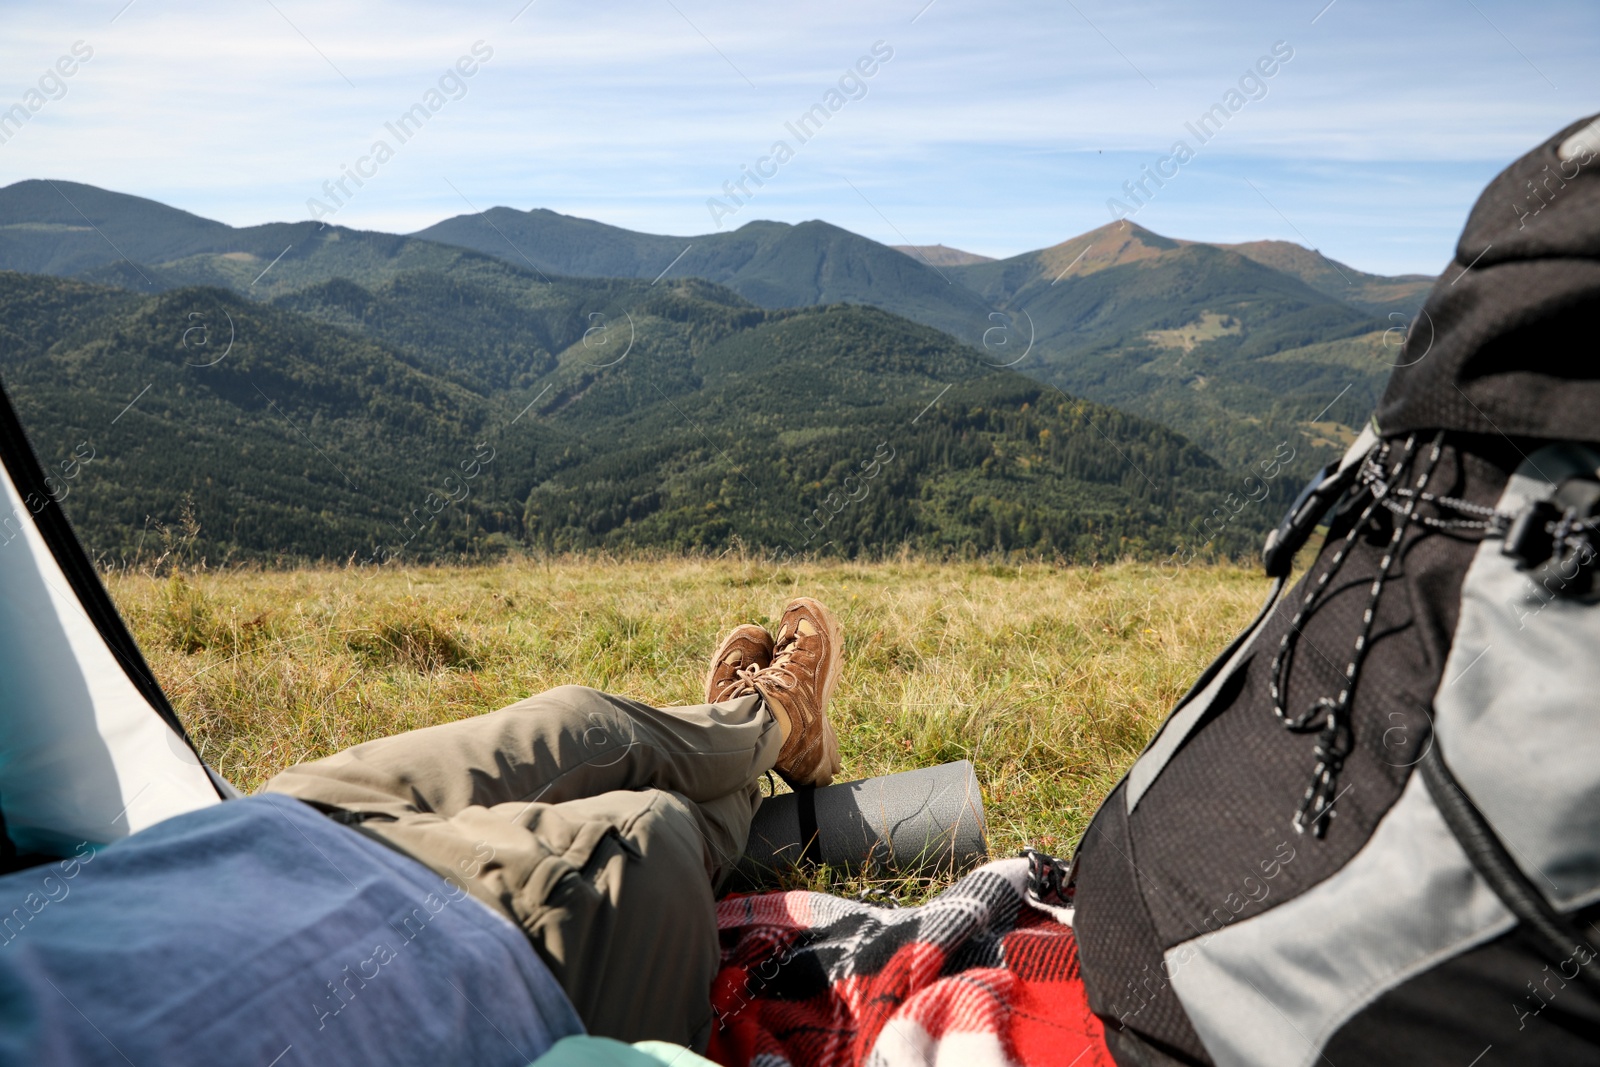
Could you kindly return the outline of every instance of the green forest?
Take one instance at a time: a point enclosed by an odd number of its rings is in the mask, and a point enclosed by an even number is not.
[[[1164,428],[987,364],[979,352],[939,332],[876,309],[847,305],[766,311],[711,283],[565,280],[514,289],[416,271],[367,289],[348,281],[321,283],[264,305],[214,287],[177,288],[151,296],[66,279],[0,273],[0,372],[66,508],[92,552],[107,563],[130,563],[177,551],[217,565],[233,561],[373,563],[482,556],[515,549],[745,549],[772,555],[873,555],[908,547],[936,554],[1007,552],[1081,560],[1250,551],[1275,509],[1256,503],[1220,527],[1202,521],[1253,490],[1193,445]],[[1281,497],[1290,478],[1259,482]]]

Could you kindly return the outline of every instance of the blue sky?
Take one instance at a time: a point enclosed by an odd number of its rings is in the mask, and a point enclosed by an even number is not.
[[[1280,40],[1294,55],[1136,215],[1136,221],[1167,235],[1223,242],[1275,237],[1302,242],[1367,271],[1437,273],[1477,192],[1505,163],[1571,120],[1600,108],[1600,4],[1449,0],[1179,4],[1116,0],[897,0],[807,3],[646,0],[357,5],[299,0],[240,0],[229,5],[172,0],[7,5],[0,58],[0,111],[19,101],[78,40],[94,52],[0,149],[0,185],[28,177],[66,178],[142,195],[238,225],[310,217],[307,202],[384,137],[395,151],[335,216],[344,225],[404,232],[487,206],[542,207],[650,232],[693,234],[716,229],[707,201],[785,138],[795,153],[722,227],[757,219],[824,219],[887,243],[937,242],[1000,257],[1055,243],[1109,220],[1107,200],[1167,153],[1185,129]],[[492,55],[405,145],[384,130],[480,40]],[[805,145],[784,130],[880,41],[894,51]]]

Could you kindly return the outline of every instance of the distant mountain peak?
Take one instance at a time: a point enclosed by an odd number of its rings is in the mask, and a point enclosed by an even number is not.
[[[946,246],[941,243],[930,245],[891,245],[891,247],[933,267],[949,267],[988,262],[993,262],[994,258]]]
[[[103,224],[109,219],[137,218],[141,221],[150,220],[197,229],[221,231],[227,229],[226,225],[145,197],[108,190],[95,186],[62,179],[24,179],[0,188],[0,225],[36,222],[61,222],[71,224]]]
[[[1304,278],[1309,275],[1333,272],[1347,277],[1352,285],[1381,276],[1366,273],[1324,255],[1317,249],[1305,247],[1295,242],[1280,240],[1258,240],[1218,246],[1236,252],[1263,264]],[[1389,276],[1389,280],[1422,280],[1431,282],[1433,278],[1423,275]]]
[[[1035,253],[1046,270],[1058,278],[1067,273],[1079,276],[1130,263],[1152,259],[1191,242],[1169,239],[1125,219],[1107,224]]]
[[[1425,275],[1382,276],[1366,273],[1294,242],[1279,240],[1259,240],[1218,246],[1276,270],[1298,278],[1322,292],[1372,311],[1386,311],[1390,306],[1403,307],[1419,303],[1435,280]]]

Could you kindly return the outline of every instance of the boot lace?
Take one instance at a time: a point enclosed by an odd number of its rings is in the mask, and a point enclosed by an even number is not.
[[[771,671],[771,667],[763,668],[754,662],[736,670],[733,677],[720,694],[722,699],[731,699],[759,692],[758,681],[762,680],[763,675]]]
[[[797,631],[786,636],[778,643],[773,660],[769,666],[763,667],[753,664],[738,669],[725,692],[724,700],[760,692],[763,685],[783,690],[793,690],[800,684],[799,679],[789,666],[794,657],[804,650],[800,643],[801,635]]]

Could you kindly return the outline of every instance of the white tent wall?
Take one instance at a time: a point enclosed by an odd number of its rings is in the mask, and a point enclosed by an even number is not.
[[[7,835],[19,853],[67,855],[83,843],[102,846],[172,816],[221,801],[217,787],[184,736],[172,727],[134,683],[129,669],[144,671],[144,665],[127,663],[104,637],[69,580],[36,519],[42,510],[59,506],[33,491],[20,491],[14,473],[27,483],[38,468],[31,454],[17,455],[19,429],[6,403],[0,418],[12,423],[18,434],[6,433],[0,518],[0,775],[0,807]],[[57,551],[83,552],[75,542]]]

